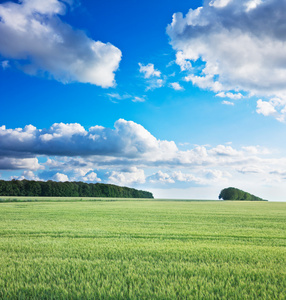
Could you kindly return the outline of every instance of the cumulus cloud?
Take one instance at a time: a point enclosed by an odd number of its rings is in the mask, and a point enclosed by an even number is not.
[[[100,177],[99,179],[96,173],[95,172],[91,172],[87,174],[83,177],[82,176],[83,181],[92,182],[101,182],[101,181]]]
[[[175,90],[180,91],[185,89],[177,82],[172,82],[174,83],[170,83],[170,87],[174,89]]]
[[[147,181],[150,183],[155,184],[169,185],[174,186],[179,184],[179,185],[187,187],[191,185],[192,186],[197,186],[208,185],[220,181],[224,181],[232,175],[228,172],[215,169],[204,169],[202,170],[197,170],[192,173],[187,173],[180,171],[182,170],[171,172],[164,172],[160,170],[157,172],[147,177]]]
[[[264,155],[269,154],[271,153],[269,149],[262,147],[258,145],[256,146],[244,146],[242,147],[243,151],[245,151],[247,153],[255,155],[259,154],[263,154]]]
[[[161,77],[161,73],[160,71],[155,69],[154,66],[155,65],[150,63],[146,65],[144,65],[140,63],[139,64],[139,68],[140,66],[139,72],[144,74],[144,78],[149,79],[147,78],[154,77]]]
[[[286,99],[286,88],[285,84],[286,78],[286,36],[285,32],[286,22],[284,13],[286,8],[286,1],[276,0],[267,0],[263,1],[257,0],[205,0],[203,6],[194,10],[190,9],[186,16],[181,13],[174,14],[172,23],[168,26],[167,31],[171,39],[171,44],[177,52],[176,61],[182,69],[189,72],[185,79],[202,88],[210,89],[222,96],[237,99],[243,97],[238,93],[234,93],[230,91],[244,91],[254,95],[258,95],[266,97],[277,97],[281,99]],[[276,112],[270,107],[265,107],[265,103],[259,102],[259,112],[265,115],[272,115]]]
[[[61,173],[57,173],[53,176],[53,180],[62,182],[69,181],[69,179],[67,175]]]
[[[216,147],[211,149],[210,152],[210,153],[214,155],[225,156],[237,156],[241,155],[241,153],[230,146],[219,145]]]
[[[113,184],[122,185],[126,185],[141,184],[145,183],[145,177],[144,170],[136,168],[137,167],[129,167],[131,168],[120,170],[122,171],[112,171],[112,172],[108,178],[108,182]]]
[[[59,160],[49,159],[43,164],[50,169],[56,170],[65,168],[66,171],[78,170],[78,176],[85,177],[87,173],[99,168],[124,166],[151,167],[176,167],[180,166],[187,167],[238,165],[252,161],[258,156],[268,154],[267,150],[258,146],[248,146],[236,149],[229,145],[218,145],[214,147],[204,146],[196,146],[192,149],[184,150],[179,150],[174,141],[159,140],[142,126],[134,122],[121,119],[115,122],[113,129],[99,126],[90,127],[87,131],[82,125],[76,123],[72,124],[56,123],[47,129],[38,129],[30,124],[22,128],[8,129],[4,126],[0,127],[0,169],[15,169],[28,168],[32,170],[40,169],[42,166],[38,163],[37,156],[57,156]]]
[[[215,169],[212,169],[208,170],[203,170],[204,175],[205,179],[214,182],[216,182],[224,180],[229,177],[231,177],[231,174],[228,172]]]
[[[90,38],[82,31],[74,29],[68,24],[65,23],[59,18],[66,13],[66,6],[63,2],[56,0],[23,0],[19,3],[11,2],[5,2],[0,5],[0,54],[7,59],[17,61],[16,65],[21,68],[24,72],[33,75],[43,75],[47,74],[57,80],[66,83],[75,81],[85,83],[91,83],[106,88],[114,85],[114,73],[118,68],[121,57],[121,51],[110,43],[103,43],[99,41],[95,41]]]
[[[28,125],[24,128],[8,129],[4,126],[0,127],[0,154],[8,156],[15,155],[25,156],[42,154],[47,155],[78,156],[97,155],[124,157],[134,158],[152,154],[159,155],[157,154],[168,156],[177,151],[177,147],[174,142],[158,140],[142,126],[131,121],[120,119],[114,125],[115,129],[105,128],[101,126],[92,126],[87,132],[81,124],[73,123],[69,124],[59,123],[55,123],[48,129],[38,129],[32,125]]]
[[[5,170],[14,170],[21,169],[36,170],[43,169],[43,166],[40,165],[37,158],[27,158],[7,157],[1,157],[0,155],[0,169]]]
[[[182,173],[181,171],[176,171],[172,173],[172,177],[175,181],[184,182],[197,182],[197,184],[199,180],[193,175],[191,174]]]
[[[231,145],[203,146],[197,145],[190,149],[180,150],[173,141],[159,140],[142,126],[133,122],[121,119],[116,121],[113,129],[97,125],[86,129],[79,124],[71,124],[57,123],[46,129],[38,129],[30,124],[23,128],[9,129],[4,126],[0,126],[0,169],[7,170],[39,171],[34,175],[44,179],[51,179],[59,181],[77,180],[91,182],[107,182],[122,185],[144,185],[160,183],[164,187],[181,186],[181,187],[209,185],[219,182],[227,183],[228,179],[237,176],[256,176],[262,182],[283,181],[283,174],[277,171],[286,167],[286,160],[283,156],[279,158],[277,153],[263,147],[251,145],[235,148]],[[30,175],[33,173],[25,173],[26,178]],[[254,172],[260,168],[261,172]],[[42,160],[40,164],[38,158]],[[147,177],[144,175],[148,171]]]
[[[144,65],[140,63],[139,64],[139,72],[143,74],[145,79],[147,80],[148,85],[147,90],[150,90],[163,87],[165,85],[166,77],[167,76],[162,76],[164,78],[161,78],[161,72],[160,71],[155,69],[154,64],[148,63],[150,64]]]
[[[169,174],[165,173],[160,170],[159,171],[152,175],[148,177],[149,182],[152,183],[164,183],[162,184],[169,183],[175,183],[175,180],[171,178],[171,176]]]
[[[264,101],[260,99],[257,102],[256,112],[265,116],[272,116],[276,118],[277,120],[281,122],[285,122],[286,106],[286,97],[284,100],[277,98],[273,98],[269,100],[271,101]]]
[[[276,109],[274,107],[271,103],[264,101],[262,101],[261,99],[257,101],[257,113],[262,114],[265,116],[274,115],[277,113]]]
[[[25,180],[30,180],[41,181],[41,179],[31,171],[24,171],[21,176],[12,176],[11,179],[22,180],[27,179]]]

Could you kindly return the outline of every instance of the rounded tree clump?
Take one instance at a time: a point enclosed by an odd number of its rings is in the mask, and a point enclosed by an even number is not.
[[[219,199],[228,200],[238,200],[254,201],[264,201],[263,199],[246,192],[239,189],[233,187],[229,187],[222,190],[219,195]]]

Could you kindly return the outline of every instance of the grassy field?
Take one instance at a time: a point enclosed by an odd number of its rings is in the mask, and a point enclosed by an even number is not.
[[[111,201],[154,201],[154,199],[152,198],[145,199],[135,198],[119,198],[97,197],[48,197],[36,196],[38,197],[30,196],[20,196],[22,197],[14,196],[0,196],[0,203],[17,202],[65,202],[94,201],[106,201],[104,202]]]
[[[24,202],[0,203],[0,299],[11,299],[285,299],[286,291],[286,203],[252,202],[196,201],[86,201],[70,202],[66,201],[60,202]]]

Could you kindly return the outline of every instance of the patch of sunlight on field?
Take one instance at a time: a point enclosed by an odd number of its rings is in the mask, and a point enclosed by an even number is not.
[[[0,298],[21,299],[202,299],[285,299],[286,289],[286,203],[252,202],[231,202],[215,201],[211,202],[157,201],[137,201],[24,202],[0,203]]]

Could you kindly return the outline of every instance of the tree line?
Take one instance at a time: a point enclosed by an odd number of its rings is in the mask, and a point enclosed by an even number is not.
[[[110,184],[95,183],[95,184],[90,183],[78,182],[56,182],[50,180],[46,182],[42,181],[18,180],[12,179],[14,180],[8,181],[0,180],[0,196],[38,196],[61,197],[106,197],[129,198],[153,198],[152,192],[144,191],[131,188],[118,186]]]
[[[222,190],[219,195],[219,199],[228,200],[238,200],[255,201],[264,201],[263,199],[258,197],[239,189],[233,187],[229,187]]]

